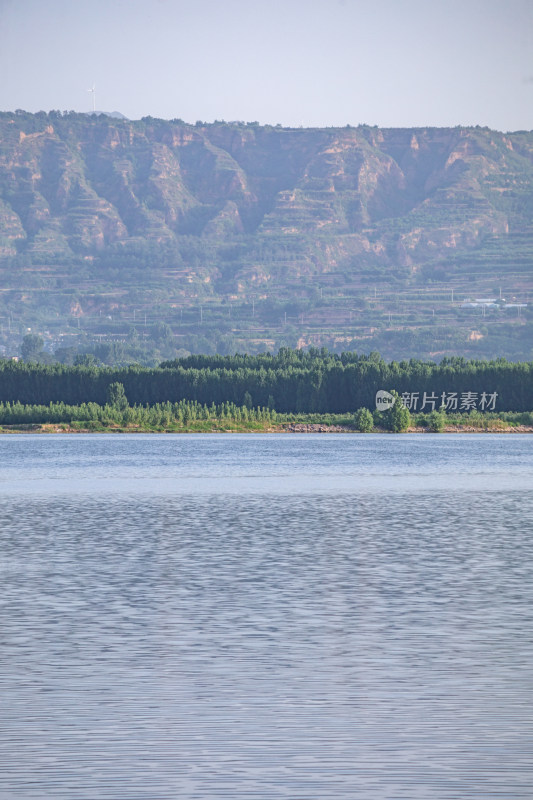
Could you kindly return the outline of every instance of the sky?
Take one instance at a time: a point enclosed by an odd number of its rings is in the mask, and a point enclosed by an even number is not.
[[[267,0],[0,0],[0,109],[92,111],[92,94],[86,90],[95,85],[97,110],[119,111],[131,119],[149,116],[188,121],[239,120],[290,126],[331,126],[367,124],[388,127],[479,125],[506,131],[533,128],[533,0]]]

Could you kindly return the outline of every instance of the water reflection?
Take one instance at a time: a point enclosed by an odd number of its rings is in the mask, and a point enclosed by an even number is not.
[[[124,494],[5,497],[0,511],[2,566],[1,733],[0,796],[28,798],[203,798],[384,798],[530,798],[532,781],[532,566],[533,492],[336,494],[331,490],[311,496],[275,494]]]

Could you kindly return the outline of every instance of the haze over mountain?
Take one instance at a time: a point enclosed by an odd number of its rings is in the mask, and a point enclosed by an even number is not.
[[[139,318],[168,323],[186,349],[201,347],[189,338],[201,336],[214,348],[222,337],[225,346],[274,347],[282,343],[375,346],[398,357],[411,348],[422,354],[456,352],[513,355],[526,358],[532,354],[527,308],[515,319],[503,308],[478,307],[486,333],[457,304],[469,297],[528,301],[533,253],[533,132],[502,133],[479,127],[387,129],[366,126],[338,128],[286,128],[238,122],[205,124],[147,118],[134,122],[101,115],[7,112],[0,115],[0,257],[4,321],[49,331],[55,340],[74,319],[89,334],[121,335]]]

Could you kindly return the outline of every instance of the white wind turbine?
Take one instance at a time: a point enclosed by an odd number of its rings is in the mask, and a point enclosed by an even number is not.
[[[96,107],[96,89],[94,83],[91,89],[90,87],[87,91],[92,94],[93,102],[93,113],[95,113]]]

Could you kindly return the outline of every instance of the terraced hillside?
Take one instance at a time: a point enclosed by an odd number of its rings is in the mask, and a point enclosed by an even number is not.
[[[532,328],[528,303],[533,263],[533,132],[500,133],[484,128],[422,129],[335,128],[327,129],[294,129],[239,123],[189,124],[145,118],[137,122],[76,114],[0,113],[0,346],[10,355],[28,328],[43,335],[49,350],[72,342],[77,348],[99,341],[124,342],[137,336],[167,357],[172,349],[205,350],[261,349],[287,344],[325,344],[332,348],[381,349],[386,356],[453,354],[531,358]],[[490,298],[497,304],[464,306],[465,299]],[[170,326],[162,339],[161,323]]]

